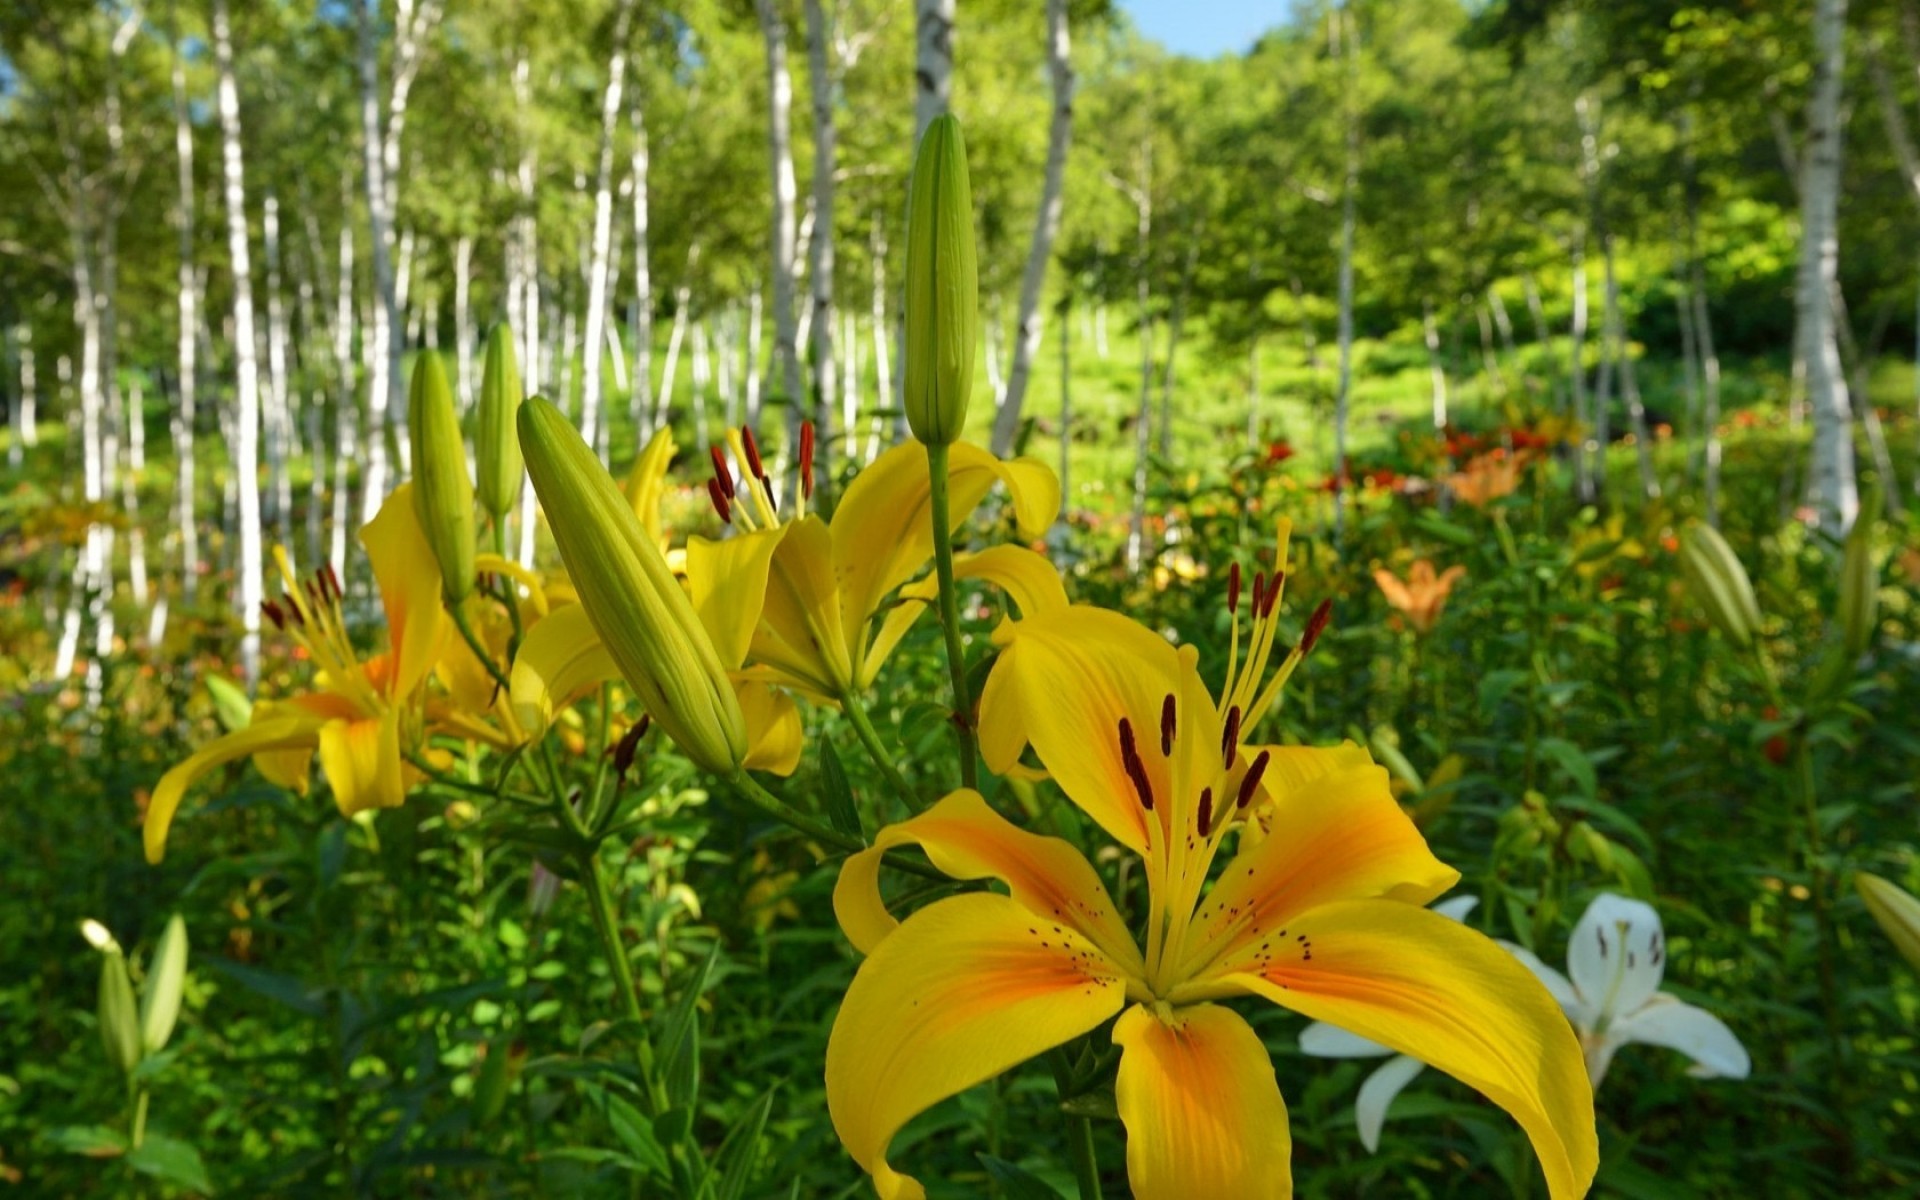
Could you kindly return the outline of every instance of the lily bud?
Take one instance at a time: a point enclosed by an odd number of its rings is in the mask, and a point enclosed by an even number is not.
[[[1854,875],[1854,884],[1868,910],[1900,953],[1916,971],[1920,971],[1920,900],[1888,880],[1869,873],[1861,872]]]
[[[141,999],[141,1038],[146,1054],[157,1053],[165,1047],[174,1029],[181,1006],[188,951],[188,942],[183,919],[175,913],[169,920],[153,953]]]
[[[103,1043],[109,1062],[124,1073],[131,1073],[142,1060],[141,1029],[131,981],[123,953],[115,943],[103,950],[98,995],[98,1020]]]
[[[1698,522],[1682,532],[1679,560],[1689,588],[1716,628],[1739,647],[1746,648],[1759,628],[1761,619],[1754,591],[1746,571],[1724,538],[1710,526]]]
[[[1878,566],[1873,554],[1872,540],[1880,503],[1877,491],[1867,500],[1845,540],[1841,568],[1838,619],[1848,666],[1865,653],[1877,622],[1878,583]]]
[[[480,503],[496,522],[503,521],[520,496],[524,465],[515,422],[524,395],[510,328],[503,323],[495,326],[489,336],[474,433]]]
[[[583,609],[620,672],[652,718],[700,766],[719,775],[731,775],[745,760],[747,741],[743,713],[714,645],[656,544],[644,533],[631,507],[596,456],[560,410],[536,396],[522,405],[517,423],[527,467]]]
[[[411,382],[408,419],[411,436],[414,505],[421,526],[441,570],[444,595],[449,605],[459,604],[472,591],[476,578],[474,492],[452,394],[438,353],[425,350],[416,361]]]
[[[944,114],[929,125],[919,144],[910,185],[905,313],[905,409],[914,436],[925,445],[945,445],[957,440],[963,429],[972,387],[976,345],[979,336],[974,221],[964,142],[957,119]]]

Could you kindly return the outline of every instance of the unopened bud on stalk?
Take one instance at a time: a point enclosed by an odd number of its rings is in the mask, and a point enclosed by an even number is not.
[[[1878,566],[1873,554],[1873,532],[1878,520],[1880,501],[1876,491],[1868,499],[1845,540],[1841,567],[1838,618],[1848,666],[1866,652],[1877,622]]]
[[[170,917],[151,958],[141,998],[141,1038],[145,1053],[152,1054],[162,1050],[171,1037],[181,1007],[188,952],[188,940],[182,916],[175,914]]]
[[[905,407],[913,435],[924,444],[942,445],[954,442],[963,430],[970,396],[979,329],[977,313],[977,270],[972,205],[964,142],[958,120],[945,114],[928,125],[919,145],[910,186],[905,315]]]
[[[1898,951],[1916,971],[1920,971],[1920,900],[1893,883],[1876,875],[1860,872],[1853,876],[1854,885],[1869,911]]]
[[[444,596],[450,605],[461,603],[471,591],[476,580],[475,549],[474,487],[468,473],[465,449],[450,387],[437,352],[423,351],[416,360],[411,383],[408,420],[411,437],[414,509],[442,573]]]
[[[522,406],[517,423],[527,466],[565,566],[591,624],[646,711],[697,765],[717,774],[732,775],[745,759],[747,743],[743,713],[712,642],[658,547],[641,528],[628,501],[563,413],[547,401],[532,397]]]
[[[123,953],[119,945],[110,939],[102,949],[101,973],[99,982],[97,1015],[103,1044],[109,1062],[122,1072],[130,1074],[142,1060],[141,1027],[132,985]]]
[[[515,420],[524,395],[510,328],[498,323],[489,335],[474,432],[479,501],[496,523],[503,521],[519,498],[524,469]]]
[[[1746,571],[1724,538],[1712,526],[1696,523],[1682,532],[1679,560],[1689,588],[1716,628],[1742,649],[1748,647],[1762,623],[1755,594]]]

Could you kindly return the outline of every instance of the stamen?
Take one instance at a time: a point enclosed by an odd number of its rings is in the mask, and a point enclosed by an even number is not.
[[[1282,586],[1286,577],[1284,571],[1277,570],[1266,593],[1264,606],[1259,615],[1263,618],[1271,617],[1282,591]]]
[[[288,623],[297,627],[304,625],[303,607],[293,593],[289,591],[283,591],[282,600]]]
[[[715,510],[724,523],[732,524],[731,507],[728,494],[729,489],[723,486],[720,480],[725,476],[708,479],[707,484],[708,494]]]
[[[1300,642],[1300,653],[1303,657],[1309,653],[1327,626],[1331,616],[1331,597],[1322,600],[1308,620]]]
[[[813,421],[802,421],[800,433],[799,458],[800,481],[803,499],[810,499],[813,491],[814,431]]]
[[[1172,694],[1168,694],[1163,701],[1161,716],[1161,743],[1163,758],[1171,755],[1176,727],[1176,714],[1175,699]]]
[[[1257,790],[1271,757],[1271,751],[1263,749],[1254,760],[1241,782],[1236,801],[1236,808],[1242,809],[1246,807]]]
[[[1241,568],[1238,562],[1230,564],[1228,584],[1228,597],[1227,604],[1230,615],[1237,615],[1237,609],[1241,590],[1242,580]]]
[[[718,446],[710,446],[709,450],[714,469],[714,476],[721,490],[728,500],[732,500],[736,494],[731,472],[726,463],[724,455]]]
[[[334,601],[339,602],[344,600],[344,593],[338,576],[330,562],[321,567]]]
[[[1252,586],[1250,612],[1255,618],[1259,617],[1263,608],[1264,602],[1265,577],[1263,572],[1256,570]]]
[[[766,479],[766,474],[751,427],[742,427],[743,443],[746,453],[750,470],[753,476],[764,483]]]
[[[650,716],[643,713],[639,719],[611,750],[616,775],[625,776],[631,767],[637,753],[638,745],[650,727]]]
[[[285,630],[285,615],[277,604],[271,600],[261,600],[261,607],[264,614],[278,630]]]
[[[1229,708],[1225,721],[1222,740],[1222,754],[1224,763],[1230,768],[1237,752],[1242,716],[1242,710],[1237,704]]]
[[[1213,794],[1210,786],[1202,790],[1198,803],[1197,825],[1199,834],[1203,839],[1210,835],[1211,826]]]
[[[1130,722],[1125,716],[1119,719],[1120,742],[1124,768],[1138,795],[1145,810],[1152,811],[1154,806],[1152,787],[1136,745],[1133,729]]]

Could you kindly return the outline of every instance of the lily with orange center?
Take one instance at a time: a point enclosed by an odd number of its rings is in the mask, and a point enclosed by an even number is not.
[[[270,620],[290,636],[317,668],[314,690],[282,700],[255,704],[251,723],[204,746],[163,776],[148,803],[144,826],[145,853],[150,863],[162,860],[172,819],[191,784],[221,765],[250,755],[267,778],[305,794],[310,758],[316,753],[342,815],[401,805],[419,774],[405,761],[404,752],[422,739],[421,699],[427,677],[441,655],[451,629],[441,605],[441,574],[415,514],[410,484],[392,491],[360,536],[372,566],[387,617],[388,650],[362,662],[350,641],[341,606],[343,590],[330,567],[305,580],[298,578],[283,548],[274,549],[286,590],[284,598],[263,605]]]
[[[1465,574],[1464,568],[1457,565],[1437,574],[1433,563],[1427,559],[1419,559],[1413,563],[1404,581],[1382,567],[1373,571],[1373,578],[1390,607],[1405,615],[1415,632],[1423,635],[1431,632],[1444,609],[1454,583]]]
[[[1528,1132],[1554,1200],[1583,1195],[1598,1165],[1591,1096],[1577,1039],[1546,988],[1490,939],[1421,907],[1457,882],[1391,797],[1386,774],[1359,748],[1252,747],[1243,743],[1326,621],[1323,605],[1271,680],[1281,575],[1271,583],[1256,575],[1245,657],[1238,643],[1218,700],[1200,679],[1196,655],[1122,615],[1079,605],[1047,610],[1001,627],[1003,649],[982,696],[981,750],[990,768],[1011,767],[1028,745],[1074,805],[1144,862],[1148,906],[1144,943],[1137,941],[1092,864],[1068,842],[1015,828],[972,791],[955,791],[922,816],[887,828],[845,864],[834,898],[842,929],[865,956],[830,1035],[826,1071],[829,1110],[839,1136],[885,1200],[921,1200],[925,1189],[887,1162],[887,1147],[902,1125],[937,1102],[1109,1022],[1121,1052],[1115,1089],[1133,1194],[1145,1200],[1292,1195],[1287,1111],[1262,1040],[1224,1000],[1251,996],[1348,1028],[1456,1076],[1504,1108]],[[1001,881],[1008,893],[973,892],[939,900],[896,922],[877,888],[881,854],[910,842],[955,879]],[[1224,845],[1262,807],[1268,835]]]
[[[1494,449],[1471,459],[1462,470],[1447,479],[1448,487],[1461,502],[1480,508],[1517,490],[1521,481],[1521,463],[1515,455],[1503,449]]]

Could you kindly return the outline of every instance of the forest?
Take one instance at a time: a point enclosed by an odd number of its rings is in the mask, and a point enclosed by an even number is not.
[[[1920,1189],[1920,2],[1913,0],[1235,0],[1194,8],[1195,31],[1256,13],[1266,31],[1211,56],[1168,49],[1140,0],[9,0],[0,16],[0,1186],[43,1196],[1143,1197],[1856,1197]]]

